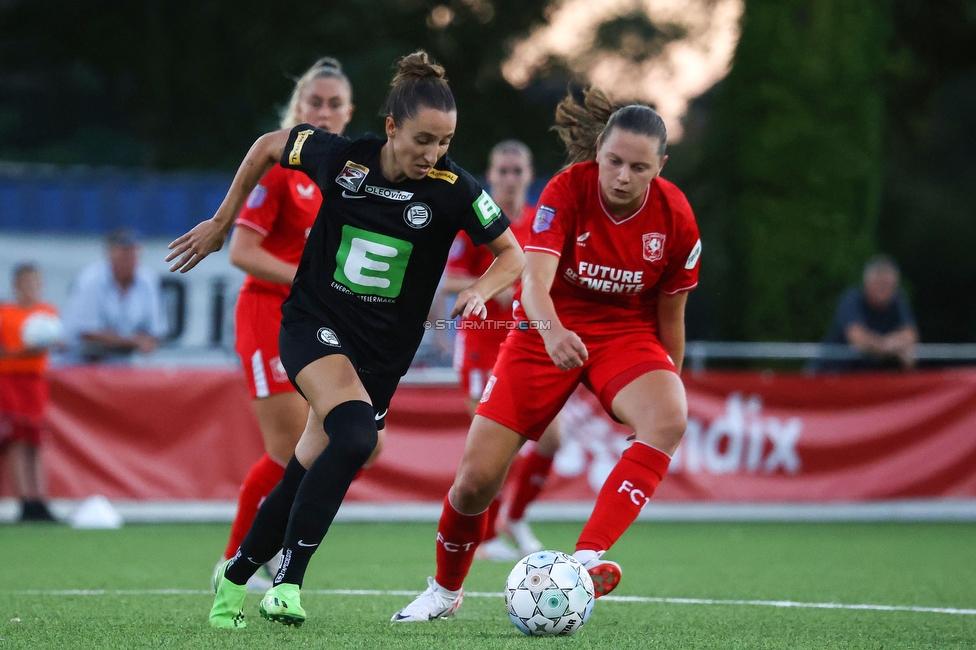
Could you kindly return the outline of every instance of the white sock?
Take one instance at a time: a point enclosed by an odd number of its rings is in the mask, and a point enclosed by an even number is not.
[[[452,591],[445,588],[440,585],[434,580],[432,583],[436,591],[440,592],[442,594],[451,596],[452,598],[456,598],[461,592],[461,590]]]
[[[605,551],[581,550],[574,553],[573,557],[578,561],[585,566],[588,562],[599,559]]]

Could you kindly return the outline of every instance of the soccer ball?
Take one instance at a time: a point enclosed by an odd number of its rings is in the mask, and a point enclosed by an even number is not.
[[[551,550],[544,550],[529,555],[518,562],[510,573],[506,584],[505,597],[508,613],[515,627],[525,634],[535,636],[568,636],[577,632],[588,619],[592,611],[594,603],[594,590],[591,578],[581,563],[568,554]]]
[[[25,347],[36,348],[44,348],[49,347],[61,341],[64,334],[63,322],[55,315],[44,313],[35,313],[28,317],[23,323],[21,331],[21,339]]]

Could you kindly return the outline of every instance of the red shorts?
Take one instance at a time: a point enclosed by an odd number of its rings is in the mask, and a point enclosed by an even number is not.
[[[0,377],[0,441],[9,440],[18,440],[36,446],[40,444],[41,434],[44,425],[45,413],[49,397],[49,387],[46,377],[27,373],[2,373]]]
[[[612,403],[619,391],[638,377],[654,370],[676,371],[675,366],[661,344],[651,333],[639,333],[613,337],[593,338],[580,334],[590,355],[582,367],[564,371],[556,367],[546,351],[539,332],[518,330],[510,334],[501,348],[493,374],[489,379],[476,413],[501,424],[532,440],[538,439],[581,382],[596,395],[607,413],[615,420],[619,421],[613,414]]]
[[[455,369],[458,373],[460,385],[466,396],[477,400],[481,397],[487,381],[490,376],[499,352],[499,346],[504,339],[496,336],[489,341],[473,332],[461,330],[456,336],[454,353]]]
[[[235,349],[240,357],[252,398],[262,398],[281,393],[296,392],[287,375],[279,356],[279,333],[281,322],[281,304],[284,300],[280,295],[264,292],[243,291],[239,294],[235,314]]]

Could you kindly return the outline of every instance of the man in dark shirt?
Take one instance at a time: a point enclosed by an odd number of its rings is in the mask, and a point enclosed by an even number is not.
[[[865,266],[862,285],[849,288],[839,299],[830,330],[825,340],[826,343],[845,343],[860,351],[861,357],[829,365],[830,369],[846,370],[891,368],[895,367],[912,368],[915,362],[915,346],[918,336],[914,318],[906,295],[899,287],[900,273],[896,264],[889,256],[879,255],[870,259]]]

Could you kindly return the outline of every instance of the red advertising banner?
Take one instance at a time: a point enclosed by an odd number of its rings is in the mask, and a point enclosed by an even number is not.
[[[854,501],[919,497],[976,497],[976,372],[967,369],[906,374],[884,374],[804,377],[748,373],[692,375],[686,378],[690,407],[689,427],[658,498],[678,500],[769,501],[795,502]]]
[[[959,369],[930,372],[810,377],[794,375],[710,372],[684,375],[689,401],[689,428],[654,501],[698,501],[792,503],[947,497],[976,498],[976,370]],[[106,368],[61,368],[52,372],[51,429],[44,452],[52,497],[80,498],[99,493],[113,499],[166,500],[234,500],[242,477],[262,452],[262,443],[242,377],[231,371]],[[449,487],[463,449],[468,420],[458,388],[402,386],[391,405],[386,448],[378,463],[353,484],[348,499],[362,502],[439,502]],[[581,390],[561,414],[563,442],[542,500],[566,501],[591,500],[628,442],[628,431],[605,416],[594,398]]]
[[[264,452],[258,424],[252,410],[244,378],[235,372],[180,369],[148,370],[107,366],[55,369],[51,374],[51,403],[47,412],[51,430],[43,451],[52,497],[79,498],[100,494],[112,499],[164,500],[175,499],[236,500],[239,486],[251,464]]]

